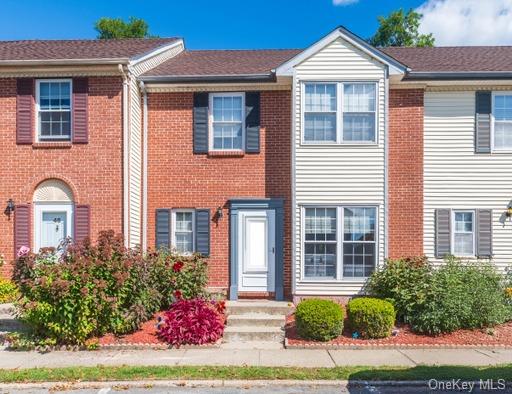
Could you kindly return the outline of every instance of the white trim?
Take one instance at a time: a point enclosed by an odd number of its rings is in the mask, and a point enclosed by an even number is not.
[[[337,39],[340,38],[346,41],[356,48],[383,64],[388,65],[392,71],[392,74],[403,74],[407,70],[407,66],[401,64],[382,52],[361,40],[344,28],[339,27],[300,53],[276,68],[275,72],[277,76],[289,76],[293,75],[293,69],[298,65],[324,48]]]
[[[331,80],[308,80],[302,79],[300,87],[301,102],[300,113],[301,120],[300,139],[300,145],[305,146],[379,146],[380,103],[379,96],[380,84],[380,80]],[[375,108],[374,137],[374,141],[355,141],[351,140],[345,141],[343,138],[343,132],[344,98],[344,90],[345,84],[375,84]],[[336,141],[305,141],[305,84],[322,84],[335,85],[336,89]],[[331,113],[330,111],[325,113]]]
[[[476,210],[468,209],[451,209],[450,211],[451,215],[450,219],[451,223],[450,222],[451,228],[450,240],[451,248],[451,254],[458,257],[472,258],[476,257]],[[472,213],[472,222],[473,248],[472,253],[468,254],[462,254],[456,255],[454,251],[455,249],[455,232],[456,234],[455,225],[455,213]],[[465,233],[468,234],[468,232]]]
[[[33,226],[34,234],[33,232],[34,244],[34,252],[36,253],[40,250],[41,246],[41,233],[42,217],[43,213],[48,212],[65,212],[66,214],[67,225],[65,237],[73,237],[74,217],[74,207],[73,203],[64,203],[60,202],[56,203],[48,202],[34,202],[34,222]]]
[[[496,153],[500,154],[507,153],[512,153],[512,148],[504,149],[495,149],[495,119],[494,113],[495,109],[494,107],[495,101],[495,95],[508,95],[512,96],[512,91],[508,90],[502,91],[492,91],[491,100],[490,128],[491,150],[492,153]]]
[[[210,93],[208,99],[209,99],[208,112],[208,143],[209,145],[208,150],[211,152],[234,151],[245,152],[246,127],[245,122],[246,118],[245,103],[245,92],[223,92],[221,93]],[[241,105],[242,114],[241,118],[242,130],[242,145],[241,149],[216,149],[214,148],[213,117],[213,99],[216,97],[241,97],[242,102]],[[232,123],[238,123],[237,121]]]
[[[35,120],[36,142],[46,142],[50,143],[55,142],[71,142],[73,139],[73,82],[72,78],[55,78],[51,79],[35,79]],[[51,137],[53,138],[40,138],[40,94],[40,83],[61,83],[66,81],[70,86],[70,106],[69,110],[70,116],[70,133],[69,137],[61,138]],[[43,111],[46,112],[53,112],[51,111]]]
[[[192,225],[192,253],[184,253],[184,255],[189,255],[195,252],[196,229],[195,228],[195,209],[186,208],[180,209],[182,208],[171,209],[171,247],[176,249],[176,241],[175,237],[176,229],[176,213],[191,213],[192,219],[191,217]]]
[[[176,41],[174,41],[171,43],[157,48],[139,56],[139,57],[132,58],[129,62],[129,66],[132,67],[144,61],[156,56],[169,50],[179,46],[183,46],[184,48],[184,42],[181,38]]]
[[[383,253],[384,259],[387,259],[389,254],[389,241],[388,237],[389,231],[389,225],[388,221],[389,215],[389,143],[389,95],[390,91],[389,86],[389,71],[386,66],[384,84],[384,114],[383,112],[384,120],[384,175],[384,226],[383,231],[384,249]],[[378,119],[379,123],[380,119]]]
[[[374,253],[375,255],[374,270],[378,269],[380,262],[380,241],[379,237],[380,221],[379,204],[319,204],[309,203],[300,205],[300,210],[301,232],[300,237],[301,241],[300,254],[300,283],[364,283],[370,277],[344,277],[343,272],[343,246],[345,242],[350,243],[366,243],[375,245]],[[336,209],[336,244],[337,242],[336,278],[315,278],[305,277],[305,209],[308,208],[327,208]],[[375,209],[375,228],[374,233],[375,237],[374,241],[366,241],[352,242],[344,240],[344,208],[371,208]]]
[[[293,70],[291,97],[291,108],[290,115],[292,119],[291,124],[291,136],[290,140],[291,158],[291,216],[292,214],[291,238],[292,268],[291,266],[292,288],[292,295],[296,295],[297,283],[296,273],[297,265],[301,270],[301,261],[297,262],[297,252],[296,254],[297,247],[296,243],[297,233],[297,213],[296,178],[296,143],[295,145],[296,137],[296,111],[297,99],[296,97],[297,81],[296,69]],[[284,230],[286,233],[286,224]]]
[[[129,229],[130,229],[129,222],[129,215],[130,211],[129,202],[129,188],[130,178],[129,180],[130,172],[129,170],[130,166],[130,146],[129,142],[130,130],[129,112],[130,102],[128,95],[130,90],[129,87],[130,82],[129,80],[130,74],[124,68],[122,64],[119,64],[119,72],[121,73],[123,82],[122,95],[122,115],[123,119],[122,123],[123,127],[122,133],[123,137],[123,227],[124,243],[125,247],[129,247],[130,238]]]
[[[140,89],[142,93],[143,105],[143,128],[142,132],[143,144],[142,148],[143,152],[142,185],[142,251],[146,252],[147,248],[148,204],[148,93],[145,85],[143,81],[139,81]]]

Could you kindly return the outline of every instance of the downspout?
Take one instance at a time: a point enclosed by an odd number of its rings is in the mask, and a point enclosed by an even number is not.
[[[384,114],[385,118],[384,143],[385,162],[384,163],[384,235],[384,259],[388,259],[389,237],[389,67],[386,65],[385,72],[385,77],[384,81],[385,87],[385,103]]]
[[[118,67],[123,79],[123,100],[122,105],[123,127],[123,227],[124,243],[127,248],[129,245],[129,110],[128,106],[129,102],[128,98],[129,86],[129,75],[125,70],[123,64],[119,64]]]
[[[302,271],[302,258],[297,261],[296,253],[295,253],[297,245],[296,246],[297,225],[296,186],[296,146],[295,142],[296,136],[296,106],[297,74],[294,67],[293,71],[291,95],[291,114],[292,118],[291,125],[291,175],[291,219],[292,223],[291,236],[291,280],[292,290],[291,288],[292,301],[295,301],[296,289],[297,285],[296,280],[297,264]],[[301,257],[302,255],[302,248],[301,250]]]
[[[146,86],[143,81],[139,81],[139,86],[142,93],[143,101],[143,149],[142,156],[143,154],[142,175],[142,224],[142,250],[147,251],[147,236],[148,214],[148,115],[148,98]]]

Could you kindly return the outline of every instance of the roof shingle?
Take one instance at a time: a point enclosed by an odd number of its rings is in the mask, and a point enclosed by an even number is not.
[[[176,38],[155,38],[153,39],[135,38],[129,39],[73,40],[32,40],[10,41],[0,41],[0,61],[39,61],[80,60],[92,59],[96,60],[107,59],[128,59],[138,57],[143,55],[162,46],[170,44],[178,39]]]

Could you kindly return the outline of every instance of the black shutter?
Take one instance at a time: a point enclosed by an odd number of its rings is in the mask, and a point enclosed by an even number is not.
[[[196,209],[195,214],[195,251],[200,254],[204,256],[209,256],[210,252],[210,209]]]
[[[245,124],[246,128],[246,144],[245,151],[248,153],[260,153],[260,92],[247,92],[245,96],[246,118]]]
[[[170,238],[171,234],[171,209],[156,209],[155,232],[155,248],[170,248],[171,246]]]
[[[492,95],[490,91],[476,91],[476,103],[475,110],[476,108],[475,121],[475,149],[476,153],[490,153],[491,149],[491,127]]]
[[[492,210],[486,209],[478,209],[477,212],[477,227],[477,257],[482,258],[492,258]]]
[[[437,258],[443,258],[447,255],[451,254],[451,209],[436,209],[435,214],[435,253]]]
[[[194,93],[193,123],[193,153],[208,153],[208,111],[209,97],[208,93],[201,92],[199,93]]]

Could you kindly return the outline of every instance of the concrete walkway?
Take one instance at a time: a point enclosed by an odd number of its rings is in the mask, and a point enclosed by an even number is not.
[[[0,350],[0,369],[47,367],[86,366],[107,365],[111,366],[122,365],[146,366],[163,365],[174,366],[179,365],[272,366],[308,367],[361,366],[404,366],[427,365],[449,365],[482,366],[512,363],[512,350],[418,349],[392,350],[387,349],[377,350],[320,350],[298,349],[265,350],[251,349],[243,350],[210,348],[206,349],[141,350],[64,352],[58,351],[43,354],[35,352],[16,352]]]

